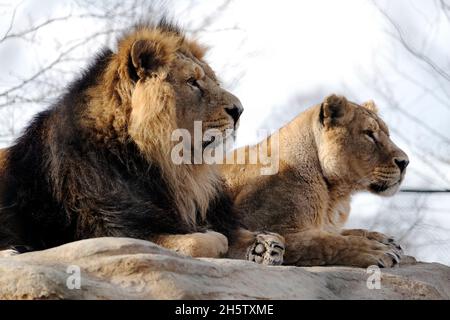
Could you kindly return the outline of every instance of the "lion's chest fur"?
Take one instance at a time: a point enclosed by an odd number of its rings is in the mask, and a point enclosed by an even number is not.
[[[171,174],[168,178],[168,184],[173,196],[175,205],[182,218],[188,223],[195,226],[197,223],[198,213],[202,219],[205,219],[209,207],[211,202],[217,194],[220,187],[220,179],[214,167],[208,166],[203,166],[180,165],[171,169]]]

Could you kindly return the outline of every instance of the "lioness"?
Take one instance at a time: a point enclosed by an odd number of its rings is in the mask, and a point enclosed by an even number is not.
[[[1,154],[2,169],[0,173],[0,250],[9,247],[43,249],[80,239],[108,236],[147,239],[184,254],[196,257],[229,257],[247,259],[265,264],[281,264],[283,255],[283,239],[278,235],[246,231],[240,227],[216,167],[204,164],[175,164],[171,158],[171,151],[176,142],[170,139],[174,129],[182,128],[193,134],[195,121],[201,121],[204,130],[212,128],[225,132],[235,129],[243,109],[239,100],[221,87],[215,74],[203,58],[204,50],[199,44],[189,39],[174,25],[163,21],[158,24],[141,24],[119,38],[115,52],[108,49],[101,52],[86,72],[69,86],[67,90],[54,105],[37,115],[18,140]],[[209,142],[193,146],[193,154],[208,147]],[[3,254],[10,254],[16,251],[7,251]]]
[[[392,196],[398,189],[403,179],[409,162],[406,154],[391,141],[387,125],[379,118],[374,102],[365,103],[361,106],[348,101],[342,96],[331,95],[320,104],[313,107],[301,114],[279,131],[279,172],[275,175],[261,176],[260,171],[261,165],[222,165],[222,171],[231,190],[237,210],[243,214],[243,221],[251,229],[268,228],[283,235],[287,241],[285,264],[304,266],[319,265],[343,265],[365,267],[372,265],[389,268],[399,262],[402,251],[393,238],[380,233],[364,230],[348,230],[342,229],[349,216],[351,195],[360,190],[366,190],[382,196]],[[241,152],[251,153],[263,143],[271,144],[273,136],[257,145],[245,150],[239,149],[235,154]],[[276,150],[271,150],[273,157]]]

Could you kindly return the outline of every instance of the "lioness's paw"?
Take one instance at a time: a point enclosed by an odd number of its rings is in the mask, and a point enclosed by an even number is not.
[[[283,263],[283,259],[285,251],[285,241],[283,237],[279,235],[274,233],[263,232],[257,234],[254,244],[249,247],[246,256],[247,260],[255,262],[259,264],[268,265],[280,265]]]
[[[361,252],[361,260],[362,262],[361,267],[367,267],[372,265],[376,265],[382,268],[390,268],[395,266],[399,264],[401,259],[402,255],[400,251],[387,245],[382,244],[380,243],[370,250],[365,252]]]
[[[366,236],[368,239],[377,241],[388,246],[392,248],[392,250],[393,250],[401,255],[403,254],[403,249],[400,244],[396,241],[394,237],[378,232],[368,232]]]
[[[397,252],[394,250],[388,250],[381,254],[380,255],[377,262],[378,266],[384,268],[390,268],[395,266],[399,264],[401,259],[401,255]]]

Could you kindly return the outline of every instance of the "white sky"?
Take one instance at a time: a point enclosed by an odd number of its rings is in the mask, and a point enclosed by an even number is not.
[[[236,91],[237,95],[242,99],[245,109],[242,120],[241,134],[242,142],[249,142],[255,130],[260,127],[272,109],[287,103],[295,93],[309,92],[320,86],[330,87],[330,92],[339,89],[344,79],[353,83],[357,68],[371,64],[372,54],[380,44],[381,35],[377,27],[377,18],[373,13],[373,8],[364,1],[347,1],[339,1],[276,1],[259,1],[256,7],[253,1],[236,2],[236,9],[232,10],[233,19],[239,22],[239,27],[245,30],[245,42],[241,49],[237,48],[236,38],[230,35],[225,42],[211,34],[207,42],[217,42],[212,60],[224,60],[216,57],[225,54],[234,59],[245,61],[246,74]],[[252,49],[255,53],[250,61],[244,55]]]

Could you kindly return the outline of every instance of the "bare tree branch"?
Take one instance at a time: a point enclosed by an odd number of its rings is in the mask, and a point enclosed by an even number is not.
[[[407,51],[413,56],[420,61],[426,64],[430,67],[439,75],[445,80],[450,82],[450,74],[443,69],[436,63],[431,59],[427,56],[418,51],[409,44],[405,37],[401,28],[389,14],[382,8],[377,4],[375,0],[372,0],[372,2],[379,11],[387,20],[392,26],[396,32],[394,39],[398,40]]]
[[[6,37],[11,31],[14,25],[15,20],[17,12],[18,9],[23,2],[22,0],[19,4],[17,4],[13,10],[10,20],[9,26],[8,27],[2,39]]]
[[[33,65],[35,71],[24,78],[17,76],[17,81],[12,84],[0,83],[0,137],[8,136],[10,140],[17,132],[16,127],[17,118],[22,113],[13,111],[24,107],[37,109],[49,104],[62,91],[65,82],[70,81],[76,75],[77,65],[84,64],[88,59],[87,55],[93,54],[91,49],[99,47],[99,43],[104,44],[112,44],[111,40],[117,35],[129,27],[130,23],[159,17],[165,13],[159,11],[168,0],[155,1],[137,0],[124,2],[118,1],[94,0],[73,0],[67,7],[66,13],[56,16],[50,16],[42,20],[38,17],[30,17],[29,25],[18,30],[16,25],[18,20],[20,3],[11,9],[10,19],[5,31],[0,37],[0,46],[6,46],[10,44],[9,40],[23,40],[25,50],[36,49],[39,41],[38,33],[56,28],[61,24],[94,23],[98,32],[91,33],[77,39],[69,36],[65,39],[54,39],[58,52],[57,56],[49,59],[45,57],[45,62],[40,65],[37,58]],[[239,30],[236,26],[213,30],[206,30],[223,12],[233,0],[225,0],[204,19],[208,21],[197,20],[188,31],[196,34],[202,32],[219,32],[227,30]],[[192,2],[191,8],[199,4]],[[38,51],[35,56],[40,57]]]
[[[111,29],[113,30],[107,30],[95,33],[85,38],[83,41],[71,46],[63,51],[52,61],[42,68],[37,71],[36,73],[24,80],[20,83],[0,93],[0,97],[6,96],[15,91],[20,89],[29,83],[36,80],[39,77],[55,67],[58,64],[62,62],[67,62],[64,58],[72,52],[77,48],[84,45],[89,42],[103,35],[115,32],[117,30]]]

